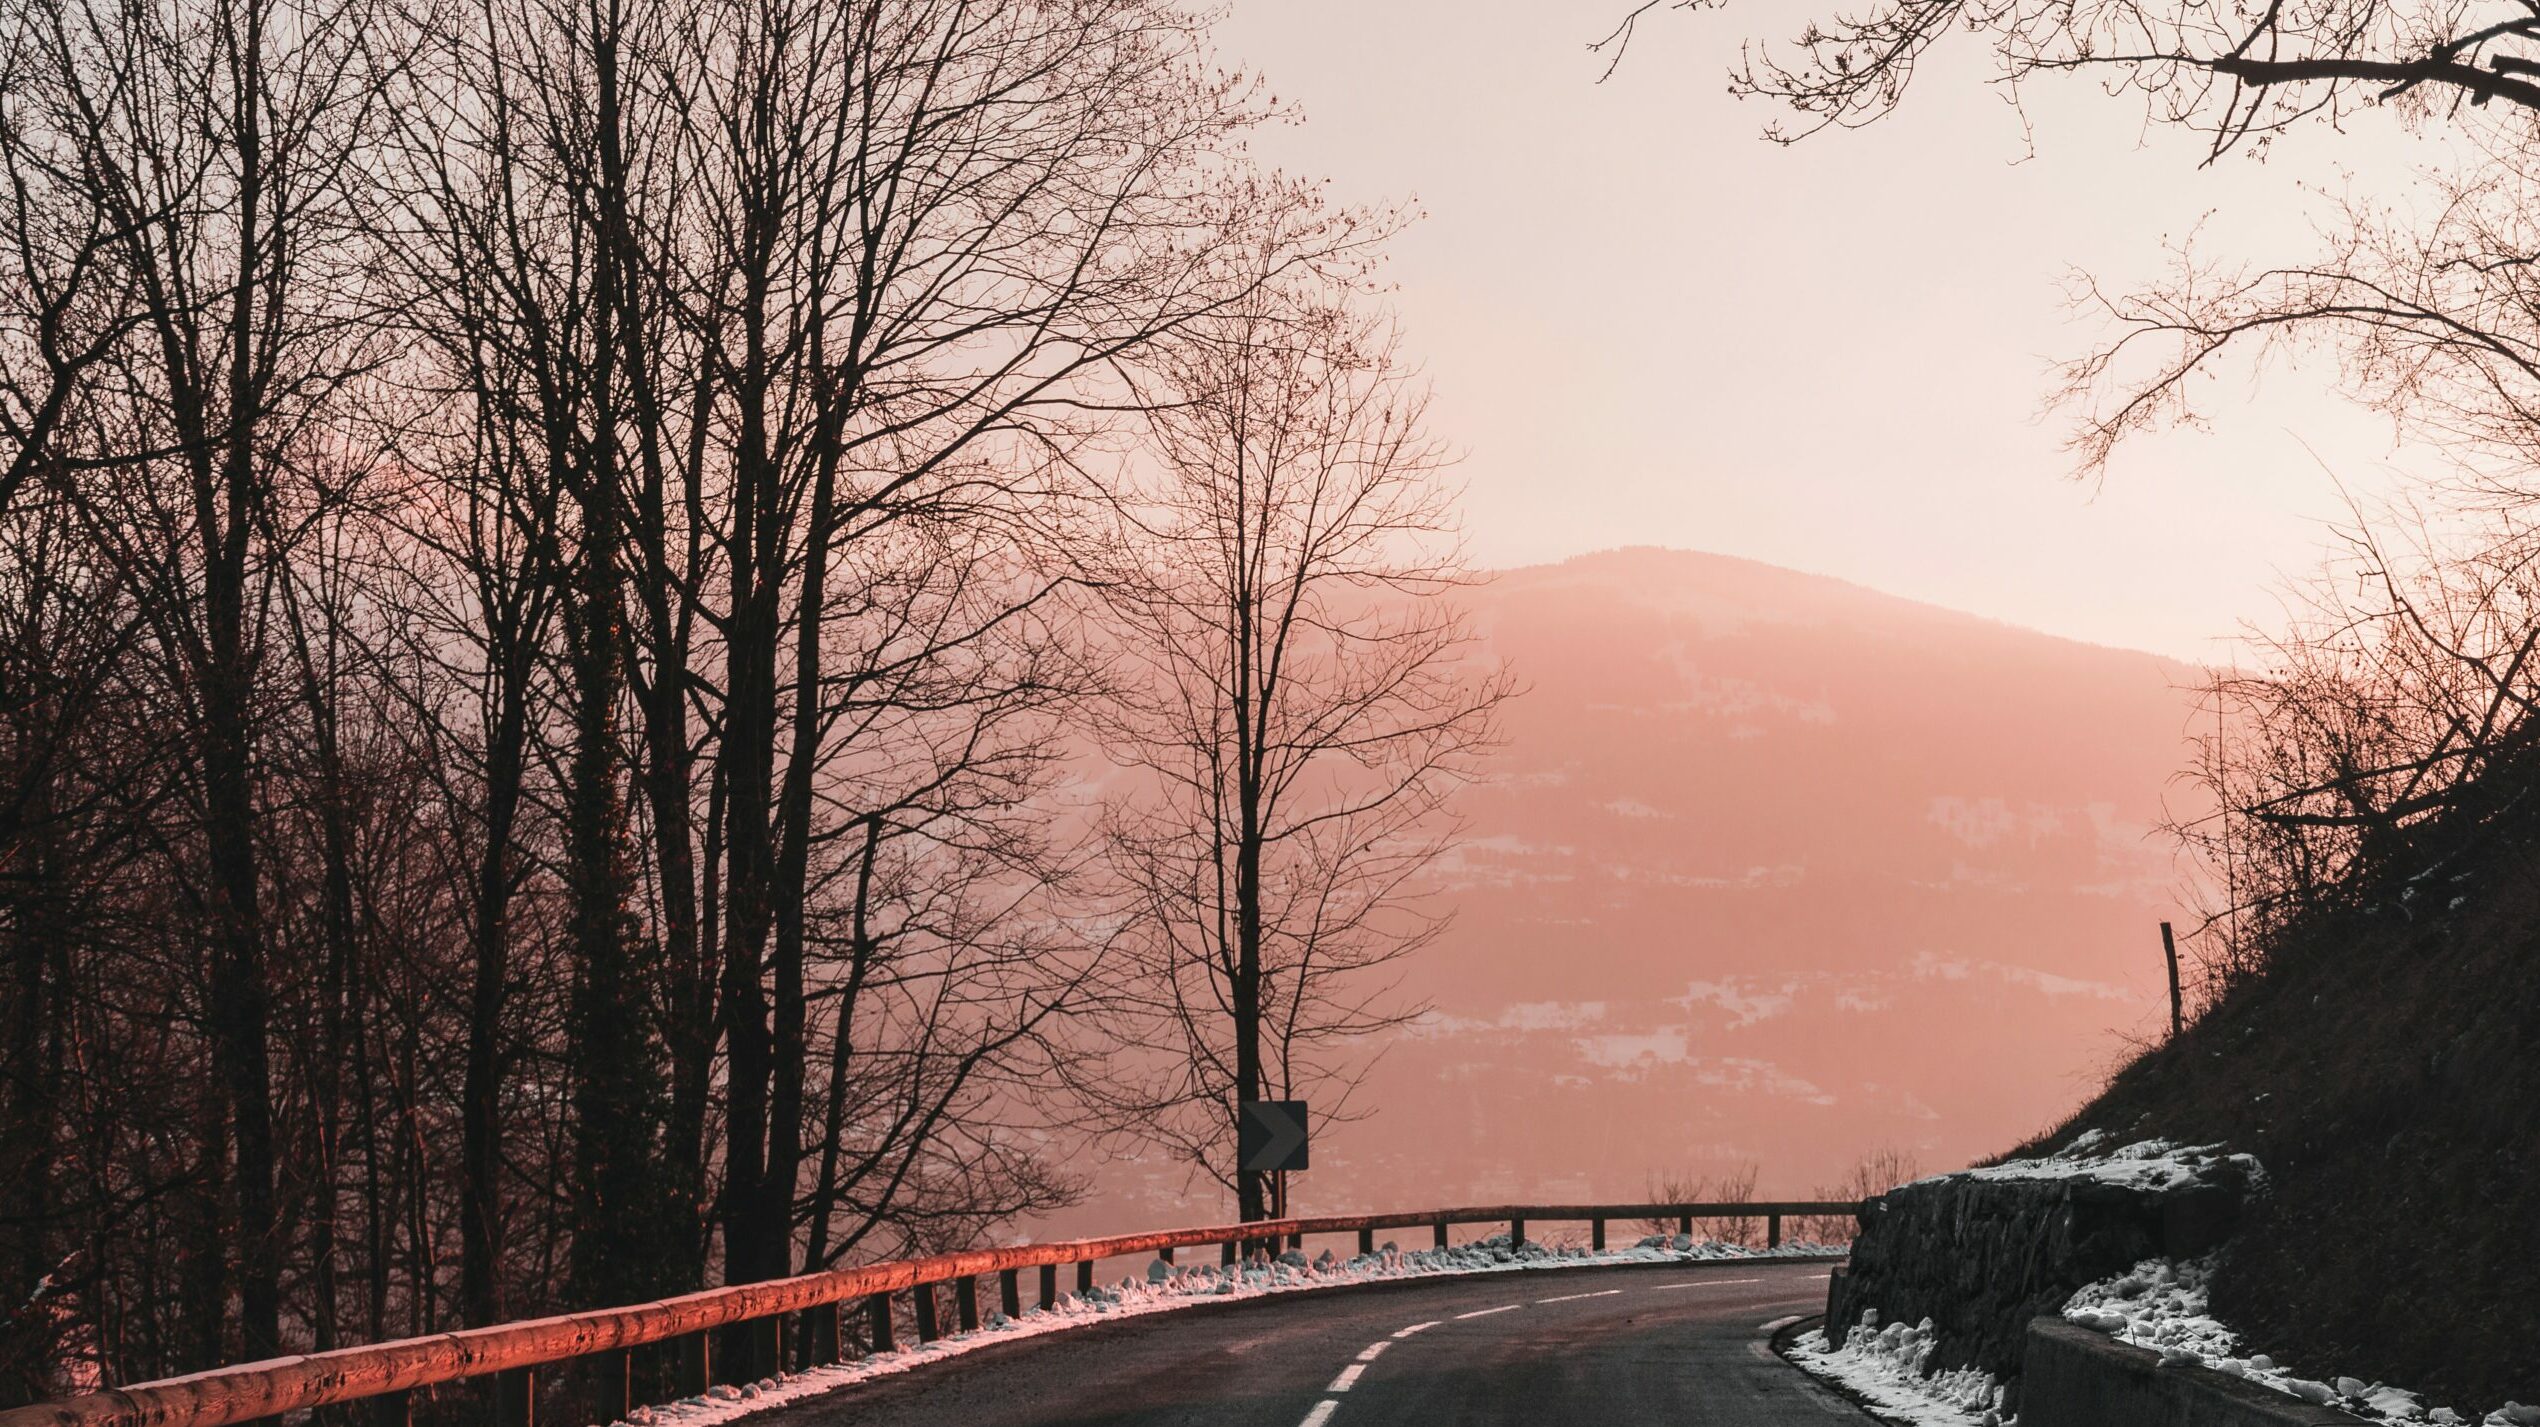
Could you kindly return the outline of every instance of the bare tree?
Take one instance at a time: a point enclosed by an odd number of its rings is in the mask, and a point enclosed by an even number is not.
[[[2498,811],[2486,776],[2518,760],[2532,739],[2540,608],[2535,608],[2531,462],[2540,447],[2540,327],[2534,324],[2529,260],[2540,241],[2529,215],[2540,172],[2527,123],[2512,120],[2463,126],[2482,163],[2420,176],[2436,198],[2424,219],[2352,200],[2332,215],[2321,253],[2301,263],[2239,266],[2181,247],[2170,272],[2138,291],[2115,293],[2078,281],[2075,295],[2107,325],[2103,344],[2065,369],[2061,399],[2083,419],[2073,441],[2086,473],[2102,471],[2123,442],[2141,432],[2200,420],[2214,377],[2293,353],[2330,357],[2342,391],[2386,415],[2399,433],[2442,455],[2420,492],[2380,510],[2353,509],[2342,554],[2292,590],[2285,627],[2251,635],[2247,663],[2207,687],[2193,809],[2179,829],[2223,882],[2198,941],[2209,997],[2250,971],[2287,921],[2341,897],[2360,858],[2410,848],[2406,830],[2441,817],[2477,824]]]
[[[2210,136],[2213,154],[2270,138],[2308,117],[2335,122],[2374,104],[2403,99],[2411,113],[2455,113],[2499,100],[2528,111],[2540,106],[2540,17],[2516,3],[2458,6],[2399,0],[2336,0],[2324,5],[2219,8],[2169,0],[2095,0],[2073,5],[2024,0],[1989,5],[1967,0],[1882,0],[1865,8],[1809,22],[1786,47],[1751,46],[1732,78],[1733,91],[1788,104],[1799,121],[1769,131],[1786,142],[1829,128],[1865,126],[1895,108],[1934,47],[1948,43],[1987,44],[1998,81],[2013,94],[2039,75],[2086,74],[2141,97],[2155,121],[2183,124]],[[1697,8],[1710,0],[1638,0],[1596,47],[1619,60],[1638,26],[1655,11]]]
[[[1275,283],[1182,333],[1148,364],[1152,464],[1123,490],[1124,552],[1107,586],[1122,638],[1126,695],[1114,755],[1144,775],[1111,820],[1141,1000],[1173,1062],[1148,1107],[1160,1135],[1235,1193],[1245,1220],[1277,1210],[1268,1175],[1238,1171],[1230,1155],[1242,1101],[1314,1095],[1327,1122],[1342,1114],[1365,1038],[1418,1010],[1388,1000],[1383,968],[1433,941],[1443,925],[1420,901],[1418,878],[1446,844],[1446,797],[1472,775],[1509,684],[1505,673],[1476,666],[1453,591],[1464,581],[1438,449],[1422,431],[1423,391],[1399,365],[1391,332],[1324,283]]]
[[[283,1239],[271,1033],[272,989],[255,753],[265,616],[281,562],[312,511],[340,494],[306,475],[326,458],[332,409],[345,383],[366,366],[356,231],[360,152],[376,102],[365,10],[358,5],[259,3],[245,5],[29,6],[17,24],[43,58],[20,71],[26,108],[60,127],[78,164],[56,166],[57,202],[39,227],[112,236],[113,283],[125,317],[98,325],[127,335],[89,369],[87,449],[67,453],[57,430],[44,453],[59,494],[83,513],[100,557],[124,572],[145,608],[168,671],[169,716],[194,733],[199,751],[191,792],[206,901],[208,1034],[222,1105],[229,1212],[234,1216],[241,1331],[250,1354],[280,1349]]]

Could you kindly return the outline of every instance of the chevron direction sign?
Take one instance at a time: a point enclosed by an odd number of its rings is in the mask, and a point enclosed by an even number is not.
[[[1240,1102],[1238,1158],[1240,1169],[1246,1172],[1302,1171],[1308,1168],[1307,1104],[1301,1100]]]

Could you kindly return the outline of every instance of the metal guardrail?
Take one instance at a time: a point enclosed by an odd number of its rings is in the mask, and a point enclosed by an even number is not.
[[[494,1427],[535,1427],[538,1370],[588,1359],[598,1373],[590,1411],[600,1423],[623,1419],[635,1405],[632,1348],[667,1344],[674,1396],[693,1396],[737,1375],[715,1372],[718,1353],[736,1355],[745,1381],[772,1374],[780,1364],[786,1316],[799,1315],[794,1365],[803,1369],[841,1360],[844,1305],[862,1302],[874,1352],[894,1345],[893,1295],[911,1293],[920,1340],[932,1340],[944,1330],[934,1289],[952,1284],[959,1331],[979,1326],[978,1280],[994,1273],[1005,1314],[1021,1315],[1021,1271],[1037,1267],[1040,1305],[1056,1302],[1060,1268],[1074,1264],[1079,1293],[1093,1287],[1097,1261],[1215,1244],[1229,1264],[1251,1247],[1301,1246],[1305,1236],[1356,1232],[1360,1253],[1372,1252],[1377,1231],[1430,1226],[1436,1247],[1446,1247],[1451,1225],[1506,1222],[1519,1246],[1531,1222],[1588,1222],[1593,1247],[1603,1250],[1609,1221],[1676,1219],[1684,1233],[1695,1219],[1765,1218],[1769,1245],[1779,1246],[1783,1217],[1857,1214],[1857,1202],[1761,1202],[1469,1207],[1406,1213],[1260,1221],[954,1253],[711,1289],[640,1305],[594,1310],[235,1365],[0,1412],[0,1427],[221,1427],[321,1407],[367,1400],[374,1427],[409,1427],[416,1389],[492,1375]]]

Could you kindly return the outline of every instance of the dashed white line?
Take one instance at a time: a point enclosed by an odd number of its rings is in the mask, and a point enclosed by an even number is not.
[[[1410,1325],[1397,1331],[1390,1336],[1394,1339],[1405,1339],[1425,1330],[1439,1325],[1439,1319]]]
[[[1596,1297],[1620,1295],[1621,1289],[1558,1296],[1535,1300],[1538,1305],[1582,1300]]]
[[[1342,1370],[1325,1390],[1330,1393],[1344,1393],[1350,1390],[1365,1369],[1364,1363],[1353,1363]]]
[[[1301,1421],[1300,1427],[1324,1427],[1336,1411],[1339,1404],[1336,1400],[1326,1399],[1317,1403]]]
[[[1757,1284],[1765,1281],[1760,1278],[1746,1278],[1744,1279],[1705,1279],[1654,1285],[1650,1291]]]
[[[1453,1316],[1458,1320],[1467,1320],[1515,1310],[1525,1305],[1522,1304],[1510,1304],[1497,1307],[1458,1314]]]
[[[1356,1360],[1361,1363],[1371,1362],[1391,1346],[1391,1342],[1387,1340],[1379,1340],[1366,1348],[1359,1353]]]

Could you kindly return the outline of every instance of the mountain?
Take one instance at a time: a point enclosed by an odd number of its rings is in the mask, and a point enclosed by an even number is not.
[[[1528,686],[1504,711],[1505,749],[1460,803],[1468,835],[1435,878],[1454,927],[1403,973],[1400,994],[1431,1009],[1386,1044],[1351,1105],[1367,1117],[1321,1130],[1293,1203],[1303,1214],[1460,1202],[1639,1198],[1659,1176],[1714,1176],[1752,1162],[1765,1196],[1797,1196],[1836,1182],[1864,1151],[1903,1149],[1928,1170],[1954,1166],[2035,1134],[2088,1096],[2133,1034],[2156,1030],[2167,998],[2156,922],[2177,915],[2161,797],[2184,760],[2194,669],[2153,656],[2071,642],[1784,569],[1716,555],[1634,548],[1503,573],[1467,597],[1480,635]],[[1178,1169],[1129,1162],[1105,1171],[1098,1203],[1104,1223],[1201,1217]]]

